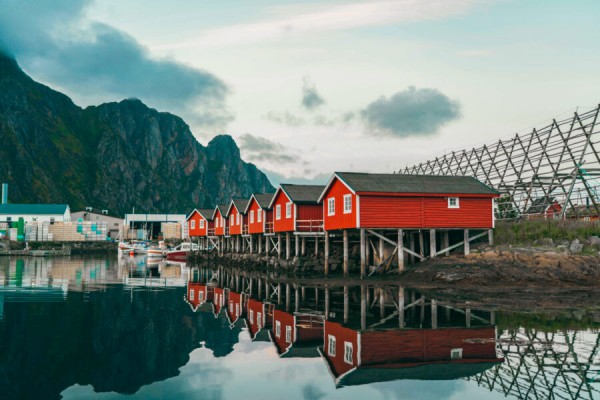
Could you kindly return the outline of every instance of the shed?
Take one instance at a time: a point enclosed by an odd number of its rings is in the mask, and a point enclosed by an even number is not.
[[[345,172],[335,172],[317,200],[322,203],[324,226],[326,231],[345,229],[362,228],[383,229],[388,228],[411,229],[460,228],[489,229],[494,227],[493,199],[499,196],[498,192],[472,177],[464,176],[417,175],[395,174],[380,174]]]
[[[250,199],[245,210],[245,213],[247,217],[248,230],[248,234],[273,233],[273,215],[272,210],[269,206],[274,194],[270,193],[266,194],[253,194]]]
[[[280,357],[290,356],[293,346],[304,351],[298,351],[298,355],[314,357],[318,356],[317,347],[323,343],[323,325],[324,317],[321,315],[317,315],[302,313],[291,313],[280,310],[273,310],[273,321],[271,331],[271,336]],[[310,352],[305,351],[308,346]]]
[[[244,230],[244,213],[248,204],[249,199],[233,199],[230,203],[227,209],[225,216],[228,221],[229,231],[230,236],[241,235],[247,233],[247,228],[245,233]]]
[[[269,206],[273,211],[274,233],[282,232],[315,233],[323,232],[323,211],[320,203],[319,196],[323,191],[325,187],[321,185],[307,185],[281,184],[275,193],[271,201]]]
[[[189,237],[199,237],[214,236],[214,226],[213,217],[215,210],[213,209],[194,209],[187,218]]]
[[[228,206],[226,205],[217,205],[214,210],[213,216],[214,230],[214,236],[229,236],[229,229],[227,225],[227,221],[226,214]]]

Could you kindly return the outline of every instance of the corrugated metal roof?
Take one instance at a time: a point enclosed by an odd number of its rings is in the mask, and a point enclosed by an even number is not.
[[[337,172],[336,175],[353,190],[357,192],[407,193],[421,193],[442,194],[446,193],[457,194],[487,194],[494,195],[499,193],[482,183],[473,177],[467,176],[418,175],[398,174],[378,174],[347,172]]]
[[[324,185],[307,185],[285,184],[280,185],[283,190],[288,196],[292,202],[297,204],[308,203],[306,204],[314,203],[318,203],[318,200],[325,187]]]
[[[13,215],[62,215],[68,210],[68,205],[64,204],[0,204],[0,214]]]

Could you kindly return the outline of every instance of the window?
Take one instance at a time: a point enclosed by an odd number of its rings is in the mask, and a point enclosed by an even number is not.
[[[250,323],[254,323],[254,314],[253,310],[250,310],[249,315],[249,317]]]
[[[330,335],[328,335],[328,355],[335,357],[336,353],[336,339],[334,336]]]
[[[221,226],[224,227],[225,225],[225,218],[223,217],[221,217]]]
[[[189,297],[190,301],[193,301],[195,297],[195,295],[194,290],[190,290],[190,295]]]
[[[276,206],[276,219],[279,220],[281,219],[281,205],[279,204],[277,205]]]
[[[257,209],[257,222],[262,222],[262,215],[263,211],[259,209],[258,211]]]
[[[344,214],[351,213],[352,211],[352,198],[351,194],[347,194],[343,196],[344,204]]]
[[[353,344],[350,342],[344,342],[344,361],[349,364],[353,364]]]
[[[292,204],[293,203],[289,202],[287,203],[286,204],[286,218],[291,218],[292,216]]]
[[[254,223],[254,210],[251,210],[249,214],[250,223]]]
[[[236,222],[237,220],[236,224],[239,225],[241,224],[241,214],[236,214]]]
[[[236,314],[234,315],[238,316],[240,315],[239,304],[236,304]]]
[[[230,303],[229,307],[230,311],[230,313],[233,313],[233,303]]]
[[[327,205],[328,203],[328,216],[336,215],[335,214],[335,198],[328,198]]]
[[[205,222],[204,220],[200,220],[200,227],[202,230],[205,226]]]
[[[276,321],[275,332],[276,337],[279,338],[280,338],[281,334],[281,326],[280,321]]]
[[[262,327],[262,316],[260,312],[258,312],[257,315],[257,325],[260,327]]]
[[[232,218],[230,221],[230,225],[233,226],[235,222],[235,218]]]
[[[291,343],[292,339],[291,340],[292,335],[292,331],[291,326],[286,326],[286,343]]]
[[[195,229],[195,220],[191,220],[193,221],[190,221],[190,227],[191,229]]]
[[[462,359],[462,348],[454,348],[456,349],[451,349],[451,359]]]
[[[459,208],[459,198],[455,197],[452,197],[448,198],[448,208]]]
[[[199,302],[201,302],[202,303],[204,299],[204,292],[202,291],[200,292],[199,293]]]
[[[219,225],[219,220],[221,219],[217,218],[215,222],[215,227],[217,227],[218,229]]]

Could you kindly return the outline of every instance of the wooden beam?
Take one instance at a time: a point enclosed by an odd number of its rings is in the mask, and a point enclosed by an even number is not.
[[[329,232],[325,232],[324,241],[325,241],[324,246],[324,274],[328,276],[329,270]]]
[[[343,231],[343,272],[344,276],[348,276],[349,270],[349,247],[348,230],[346,229],[344,230]]]
[[[286,260],[289,260],[291,251],[291,245],[290,240],[291,242],[290,233],[291,232],[286,232]]]
[[[435,258],[437,254],[436,237],[436,230],[434,229],[430,229],[430,258]]]
[[[361,278],[364,278],[366,274],[366,236],[365,231],[364,229],[360,229],[360,254],[361,258],[360,265],[360,274]]]
[[[306,237],[303,236],[301,239],[301,255],[304,256],[305,256],[306,252]]]
[[[466,255],[470,254],[470,248],[469,233],[469,229],[464,229],[464,241],[463,239],[464,247],[464,255]]]
[[[397,246],[398,252],[397,250],[398,262],[398,272],[402,272],[404,269],[404,256],[403,235],[403,230],[399,228],[398,233]]]

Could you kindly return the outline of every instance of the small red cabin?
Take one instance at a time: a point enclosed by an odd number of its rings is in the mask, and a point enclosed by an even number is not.
[[[562,219],[562,211],[563,209],[559,202],[553,197],[543,196],[534,200],[530,206],[526,209],[524,213],[527,219]]]
[[[270,202],[273,197],[273,194],[253,194],[250,199],[245,210],[245,214],[247,218],[248,234],[273,233],[273,214],[269,206]]]
[[[239,319],[244,317],[247,305],[247,297],[243,293],[239,293],[231,291],[229,293],[229,298],[227,308],[227,316],[229,321],[231,325],[235,324]]]
[[[248,203],[248,199],[233,199],[230,203],[225,216],[228,221],[229,225],[229,234],[233,236],[234,235],[242,235],[248,232],[244,232],[244,213]]]
[[[212,302],[214,297],[214,286],[208,286],[204,284],[190,281],[187,285],[187,293],[184,299],[190,306],[194,312],[198,310],[199,307],[208,302]]]
[[[214,210],[210,209],[195,209],[187,218],[189,237],[203,237],[210,236],[214,235],[214,227],[213,220]]]
[[[494,326],[465,328],[417,329],[374,330],[361,331],[348,328],[337,322],[325,321],[323,355],[338,385],[342,386],[400,379],[424,379],[428,380],[451,379],[468,376],[481,372],[502,361],[496,354],[496,330]]]
[[[219,205],[215,207],[214,214],[213,213],[214,233],[215,236],[228,236],[229,232],[227,225],[226,213],[227,209],[227,205]]]
[[[281,184],[274,195],[269,206],[272,210],[273,216],[274,232],[293,232],[314,233],[323,232],[323,212],[322,207],[319,203],[319,195],[324,191],[324,186],[320,185],[303,185]]]
[[[378,174],[337,172],[331,178],[319,198],[322,205],[325,231],[358,228],[408,228],[418,229],[441,228],[470,228],[489,229],[494,227],[493,200],[499,193],[472,177],[460,176],[411,175],[395,174]]]
[[[225,288],[215,287],[214,291],[213,304],[213,312],[216,318],[223,308],[227,307],[228,297],[228,289]]]
[[[323,337],[323,316],[318,315],[295,313],[294,314],[279,310],[274,310],[271,332],[272,339],[277,349],[278,353],[281,357],[314,357],[318,356],[317,346],[322,343]]]
[[[268,340],[268,330],[271,326],[274,305],[270,303],[264,303],[258,300],[253,299],[249,299],[247,303],[247,325],[250,336],[252,340]]]

